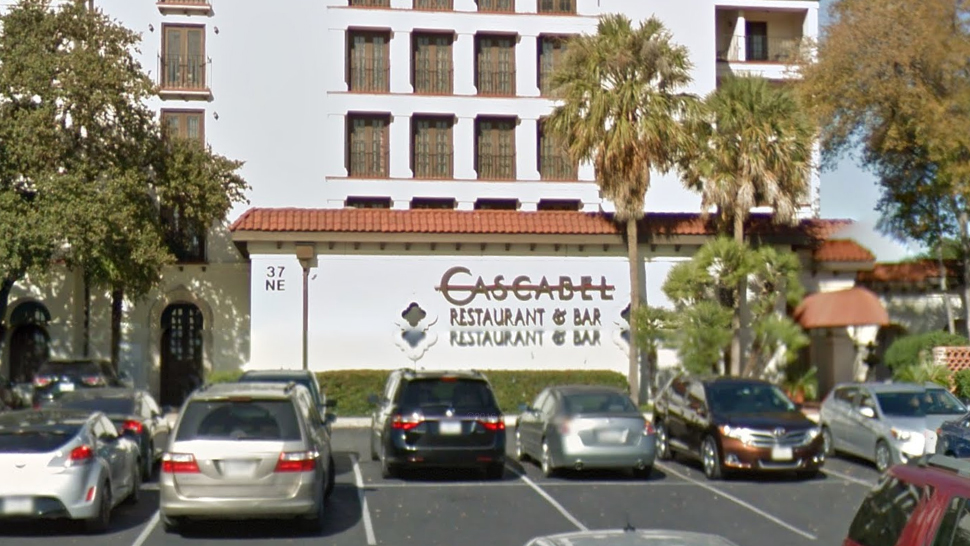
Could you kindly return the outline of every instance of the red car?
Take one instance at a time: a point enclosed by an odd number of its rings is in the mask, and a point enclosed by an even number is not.
[[[887,471],[861,504],[851,524],[843,546],[970,546],[970,461],[935,454],[922,457],[907,465],[896,465]]]

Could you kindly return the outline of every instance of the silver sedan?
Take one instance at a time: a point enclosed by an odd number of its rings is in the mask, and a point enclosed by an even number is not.
[[[103,413],[71,410],[42,409],[37,411],[23,410],[0,414],[0,518],[32,519],[37,518],[65,518],[83,521],[89,532],[104,532],[108,529],[112,509],[123,501],[137,502],[141,483],[141,472],[137,462],[139,449],[136,443],[118,433],[114,425]]]
[[[516,455],[521,461],[530,458],[538,461],[545,475],[550,476],[562,469],[623,469],[632,471],[635,477],[649,477],[656,457],[656,436],[652,427],[625,392],[610,387],[592,386],[555,386],[542,390],[531,406],[524,406],[515,430]]]

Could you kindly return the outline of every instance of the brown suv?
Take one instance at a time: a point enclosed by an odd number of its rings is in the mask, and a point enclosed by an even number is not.
[[[824,447],[820,431],[778,387],[766,381],[726,377],[696,377],[682,373],[674,377],[659,394],[655,405],[654,418],[657,437],[657,454],[659,459],[668,459],[676,452],[701,460],[708,479],[717,479],[732,471],[780,471],[795,472],[805,477],[815,477],[824,462]]]

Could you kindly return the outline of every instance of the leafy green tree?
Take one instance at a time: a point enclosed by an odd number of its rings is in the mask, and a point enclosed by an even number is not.
[[[806,293],[800,281],[801,263],[794,253],[765,245],[752,250],[752,269],[748,276],[747,295],[750,305],[750,316],[752,332],[752,350],[747,359],[742,376],[762,376],[770,362],[779,362],[784,368],[797,357],[798,352],[808,344],[809,340],[802,328],[789,317],[786,311],[790,307],[796,307]]]
[[[671,35],[655,16],[636,27],[623,15],[607,15],[600,19],[595,34],[577,36],[569,40],[561,66],[553,76],[553,85],[560,102],[544,125],[566,145],[570,157],[577,162],[592,161],[596,171],[596,180],[603,194],[615,204],[617,222],[624,224],[629,257],[631,293],[631,317],[641,304],[637,222],[643,217],[645,196],[650,184],[652,172],[665,172],[675,165],[685,138],[682,123],[697,101],[691,96],[681,92],[690,82],[691,65],[686,48],[673,42]],[[633,396],[639,398],[639,359],[636,344],[631,342],[629,354],[629,379]]]

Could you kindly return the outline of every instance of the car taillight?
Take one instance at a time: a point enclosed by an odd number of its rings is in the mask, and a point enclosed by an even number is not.
[[[103,384],[103,380],[101,376],[94,375],[92,376],[82,376],[81,379],[82,383],[88,386],[98,386]]]
[[[648,421],[646,421],[645,424],[644,428],[643,433],[644,436],[648,436],[654,434],[655,430],[652,424]]]
[[[167,453],[163,456],[161,470],[164,473],[178,474],[183,473],[199,473],[200,469],[193,454]]]
[[[40,387],[42,388],[50,385],[53,379],[52,377],[38,376],[33,379],[33,383],[35,387]]]
[[[87,445],[82,445],[75,448],[70,452],[67,464],[69,466],[79,466],[88,463],[94,459],[94,453],[91,447]]]
[[[423,423],[423,417],[416,415],[405,416],[401,415],[396,415],[392,418],[391,425],[392,429],[408,431],[413,429]]]
[[[142,434],[144,428],[142,423],[136,420],[126,420],[122,426],[122,432],[129,431],[137,435]]]
[[[478,421],[486,430],[491,431],[502,431],[506,429],[504,421],[501,417],[488,417],[490,418],[480,419]]]
[[[313,471],[316,467],[317,454],[313,452],[282,452],[273,472],[306,472]]]

